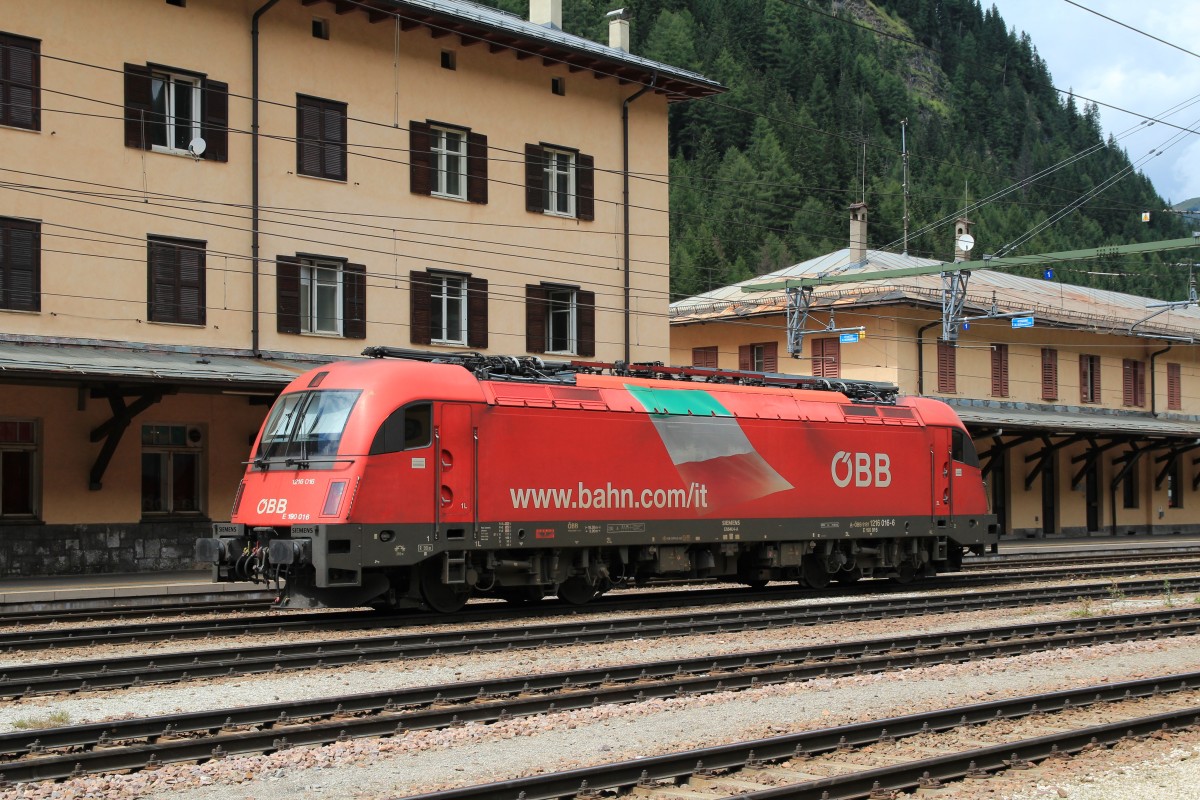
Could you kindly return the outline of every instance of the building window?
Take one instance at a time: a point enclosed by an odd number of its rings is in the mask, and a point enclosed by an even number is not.
[[[303,175],[341,181],[347,180],[347,104],[297,94],[297,172]]]
[[[148,238],[148,317],[151,321],[195,325],[206,325],[206,307],[205,242],[152,236]]]
[[[692,366],[696,367],[711,368],[718,368],[718,348],[715,346],[699,347],[692,349]]]
[[[38,424],[32,420],[0,420],[0,519],[35,519],[38,513],[37,490]]]
[[[486,136],[463,128],[458,128],[427,122],[411,121],[410,126],[410,190],[415,193],[486,204],[488,200],[487,187],[488,152]]]
[[[1178,363],[1167,363],[1167,404],[1168,410],[1182,410],[1181,373],[1181,365]]]
[[[126,146],[167,153],[190,154],[208,160],[222,162],[227,161],[228,141],[228,85],[194,73],[164,68],[124,64],[124,129]],[[204,139],[203,153],[189,149],[196,138]]]
[[[312,20],[311,32],[313,37],[323,40],[328,40],[330,37],[330,28],[329,21],[321,18],[314,18]]]
[[[541,353],[569,354],[590,357],[595,355],[595,296],[593,292],[585,292],[574,287],[543,284],[526,286],[526,343],[528,352]]]
[[[939,341],[937,345],[937,387],[939,393],[956,393],[956,357],[957,349],[951,342]]]
[[[594,158],[571,149],[545,144],[525,144],[526,186],[526,207],[531,212],[576,218],[587,221],[594,219]]]
[[[199,426],[155,424],[142,426],[142,512],[147,515],[198,515],[202,513],[202,469],[201,462],[203,434]]]
[[[411,341],[415,344],[464,345],[475,348],[488,348],[488,281],[464,274],[415,271],[410,273],[411,322]]]
[[[551,82],[551,89],[552,93],[558,96],[565,96],[565,78],[561,77],[552,77]]]
[[[745,371],[776,372],[778,368],[778,361],[777,354],[779,345],[775,342],[766,342],[739,346],[739,369]]]
[[[993,344],[991,350],[991,396],[996,397],[1007,397],[1009,393],[1008,344]]]
[[[279,256],[277,260],[277,328],[280,333],[316,334],[361,339],[366,337],[366,300],[365,265],[347,263],[340,259],[315,256]]]
[[[40,223],[32,221],[0,218],[0,309],[24,311],[40,311]]]
[[[0,125],[40,131],[40,41],[0,32]]]
[[[1099,356],[1091,355],[1080,355],[1080,403],[1101,403],[1101,361]]]
[[[441,65],[443,69],[452,70],[456,70],[456,52],[448,50],[443,50],[441,53]]]
[[[830,338],[811,339],[812,349],[812,373],[814,377],[833,378],[840,378],[840,342],[838,338],[830,337]]]
[[[1123,359],[1123,405],[1129,407],[1144,407],[1146,403],[1146,365],[1144,361],[1129,359]]]
[[[1043,400],[1058,400],[1058,353],[1056,349],[1050,348],[1043,348],[1041,352],[1041,381],[1042,385],[1041,396]]]

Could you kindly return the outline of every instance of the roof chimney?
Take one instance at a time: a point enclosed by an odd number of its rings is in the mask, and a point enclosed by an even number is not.
[[[967,261],[970,257],[968,252],[974,247],[974,239],[971,233],[973,222],[965,217],[959,217],[955,223],[955,238],[954,261],[956,263]]]
[[[562,29],[562,0],[530,0],[530,22],[560,30]]]
[[[620,8],[605,14],[609,19],[609,47],[626,52],[630,52],[630,30],[625,8]]]
[[[852,261],[859,262],[865,261],[867,256],[867,235],[868,209],[865,203],[856,203],[849,206],[850,216],[850,257]]]

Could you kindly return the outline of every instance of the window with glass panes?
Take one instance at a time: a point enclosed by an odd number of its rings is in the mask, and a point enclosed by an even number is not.
[[[547,342],[546,351],[553,353],[574,353],[576,349],[576,291],[571,289],[551,289],[547,296],[548,303]]]
[[[433,159],[434,179],[432,190],[436,195],[465,199],[466,193],[466,135],[464,131],[433,127],[431,131],[431,151]]]
[[[548,149],[544,153],[545,163],[543,170],[543,210],[548,213],[574,217],[575,213],[575,153]]]
[[[202,513],[202,435],[199,427],[179,424],[148,424],[142,426],[142,512],[148,515],[196,515]]]
[[[430,273],[431,286],[430,311],[432,342],[447,344],[465,344],[467,336],[466,323],[467,277]]]
[[[341,334],[342,284],[342,265],[338,262],[327,262],[302,258],[300,268],[300,312],[301,330],[306,333]]]
[[[152,114],[148,117],[146,134],[152,146],[178,152],[187,152],[192,140],[201,137],[201,103],[200,80],[196,77],[172,73],[155,71],[151,73],[150,90],[151,108]]]

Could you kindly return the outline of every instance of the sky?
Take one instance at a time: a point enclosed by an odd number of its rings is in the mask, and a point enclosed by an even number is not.
[[[1102,18],[1063,0],[982,0],[985,8],[993,3],[1010,29],[1027,32],[1050,72],[1055,86],[1083,97],[1200,131],[1200,56],[1191,55]],[[1174,203],[1200,196],[1200,136],[1160,124],[1139,126],[1142,118],[1100,105],[1103,132],[1115,134],[1133,162],[1149,177],[1160,195]],[[1200,55],[1200,1],[1186,0],[1075,0],[1078,4]],[[1188,106],[1168,113],[1180,104]]]

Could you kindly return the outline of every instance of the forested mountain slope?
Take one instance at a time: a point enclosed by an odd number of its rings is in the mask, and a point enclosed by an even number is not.
[[[678,299],[847,246],[849,203],[865,200],[871,211],[869,247],[900,251],[903,220],[901,121],[906,119],[910,165],[910,229],[916,231],[1006,187],[1029,181],[1013,194],[972,211],[978,254],[997,252],[1102,183],[1123,175],[1109,188],[1008,254],[1036,253],[1186,236],[1190,231],[1131,163],[1119,140],[1103,138],[1096,108],[1059,93],[1029,36],[1010,31],[998,12],[973,0],[628,0],[634,53],[693,70],[723,82],[730,91],[712,98],[671,107],[672,293]],[[1184,296],[1187,275],[1173,254],[1060,267],[1055,279],[1162,297]],[[564,29],[607,43],[605,14],[617,0],[564,0]],[[909,240],[910,254],[949,259],[953,229],[947,224]],[[492,0],[490,4],[521,15],[528,12],[528,0]],[[1043,170],[1084,151],[1086,156],[1044,178],[1029,180]]]

